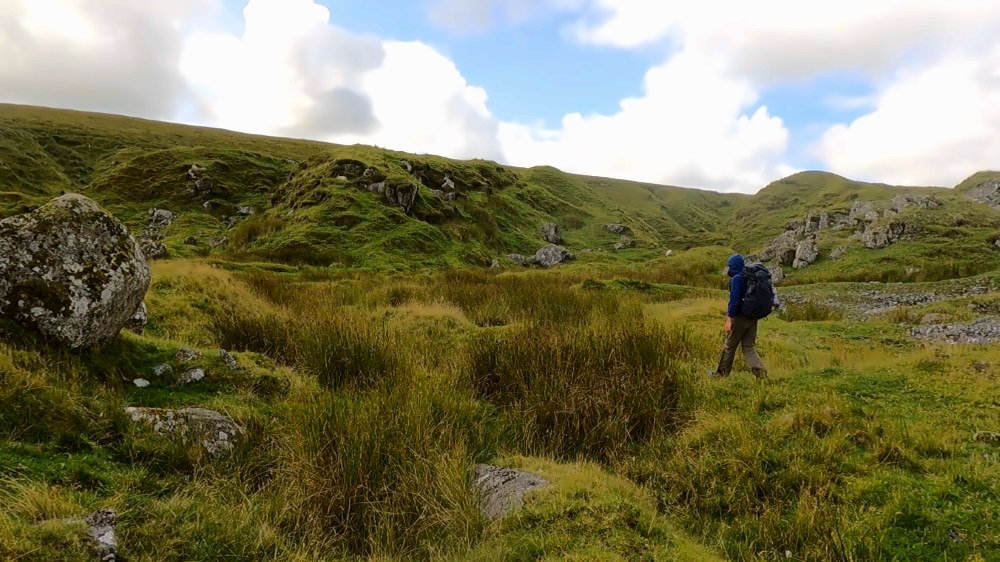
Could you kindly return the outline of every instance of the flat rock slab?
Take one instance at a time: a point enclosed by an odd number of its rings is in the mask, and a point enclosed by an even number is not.
[[[88,526],[88,534],[95,541],[98,553],[98,559],[103,562],[114,562],[117,558],[116,519],[116,511],[109,509],[104,509],[86,516],[84,520]]]
[[[549,486],[547,481],[531,473],[488,465],[481,464],[475,466],[474,483],[474,489],[479,493],[481,509],[484,515],[491,520],[499,520],[522,507],[524,496],[532,491]]]
[[[217,456],[232,449],[240,432],[239,427],[227,416],[215,411],[202,408],[163,409],[159,408],[129,407],[124,410],[134,422],[150,425],[154,431],[160,434],[180,439],[184,443],[196,442],[201,444],[210,455]]]

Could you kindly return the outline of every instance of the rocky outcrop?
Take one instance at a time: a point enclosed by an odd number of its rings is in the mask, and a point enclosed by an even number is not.
[[[519,254],[511,254],[507,256],[511,261],[518,265],[523,266],[539,265],[545,267],[551,267],[560,263],[576,259],[575,255],[563,246],[553,244],[550,244],[540,249],[532,256],[526,256]]]
[[[764,262],[777,261],[780,265],[787,266],[793,266],[799,243],[797,237],[798,228],[791,230],[787,230],[772,241],[759,255],[759,259]]]
[[[225,349],[219,351],[220,358],[227,367],[232,371],[240,371],[244,369],[238,362],[234,356]]]
[[[1000,211],[1000,178],[995,178],[986,181],[968,191],[965,196],[968,199],[990,206],[999,211]]]
[[[156,433],[176,439],[184,444],[200,444],[210,455],[217,456],[232,449],[240,432],[238,426],[228,417],[218,412],[202,408],[184,408],[175,410],[158,408],[128,407],[125,411],[132,421],[150,426]]]
[[[818,258],[818,250],[815,236],[801,241],[797,244],[792,266],[796,269],[801,269],[815,262]]]
[[[839,246],[832,251],[829,256],[831,260],[839,260],[847,252],[848,248],[847,246]]]
[[[479,496],[481,510],[484,516],[491,520],[498,520],[521,508],[525,497],[528,493],[549,486],[548,482],[536,475],[525,472],[493,466],[482,464],[476,466],[473,478],[473,487]]]
[[[546,223],[542,228],[542,234],[545,241],[554,244],[562,244],[562,229],[555,223]]]
[[[782,266],[778,265],[767,268],[771,274],[772,282],[774,285],[778,285],[785,279],[785,275]]]
[[[927,339],[942,340],[952,343],[987,343],[1000,342],[1000,317],[984,317],[970,323],[952,324],[937,324],[916,326],[911,329],[911,335],[918,339]]]
[[[81,195],[69,194],[60,197],[34,211],[0,221],[0,312],[72,348],[88,347],[116,336],[139,308],[150,282],[150,270],[138,243],[125,226],[91,200]]]
[[[615,235],[627,235],[632,233],[631,229],[627,225],[615,223],[610,224],[606,224],[605,227],[608,232]]]
[[[860,239],[866,248],[873,249],[885,248],[899,240],[907,233],[907,224],[901,221],[893,220],[891,221],[869,225],[860,235]]]

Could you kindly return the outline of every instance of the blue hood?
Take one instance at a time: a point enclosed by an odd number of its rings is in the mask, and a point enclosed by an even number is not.
[[[727,265],[729,269],[728,274],[729,277],[733,277],[737,274],[742,272],[745,266],[745,262],[743,256],[738,254],[735,254],[728,258]]]

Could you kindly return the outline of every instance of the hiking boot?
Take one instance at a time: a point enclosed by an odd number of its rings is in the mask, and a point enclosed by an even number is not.
[[[761,380],[767,378],[767,373],[766,369],[762,368],[752,368],[752,372],[756,379]]]

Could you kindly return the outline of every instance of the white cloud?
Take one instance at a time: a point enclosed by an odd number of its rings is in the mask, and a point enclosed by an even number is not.
[[[928,65],[900,72],[884,85],[876,97],[874,110],[849,124],[830,127],[815,148],[816,154],[837,171],[850,176],[899,184],[952,186],[979,169],[996,169],[1000,163],[1000,61],[1000,48],[975,56],[951,56]]]
[[[194,14],[211,14],[215,8],[215,0],[181,0],[174,2],[135,2],[131,0],[4,0],[0,21],[0,95],[0,101],[73,108],[159,118],[172,118],[186,92],[186,84],[176,68],[176,59],[181,48],[179,30],[191,22]]]
[[[580,9],[587,0],[434,0],[429,7],[428,14],[431,20],[438,25],[453,31],[464,33],[482,32],[500,24],[519,24],[551,11],[563,11]]]
[[[792,168],[781,162],[786,149],[788,135],[780,119],[770,115],[766,107],[754,107],[758,95],[747,81],[726,76],[719,67],[721,63],[694,53],[684,52],[646,73],[644,96],[622,100],[618,113],[610,115],[567,114],[558,130],[548,130],[513,124],[504,124],[501,129],[504,150],[513,163],[522,165],[549,164],[570,171],[589,174],[734,191],[755,191],[773,179],[792,172]]]

